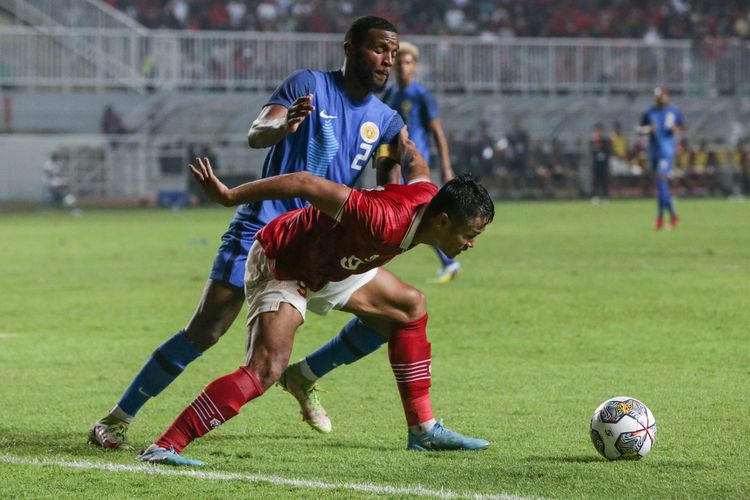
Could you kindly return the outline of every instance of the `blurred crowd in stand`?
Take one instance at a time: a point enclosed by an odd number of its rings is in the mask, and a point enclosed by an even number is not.
[[[121,10],[147,27],[200,30],[257,30],[262,31],[344,33],[352,18],[367,14],[379,15],[393,21],[401,32],[412,34],[485,36],[492,37],[584,37],[639,38],[654,41],[664,38],[681,38],[702,39],[710,37],[747,39],[750,35],[750,4],[742,0],[433,0],[425,1],[375,0],[104,0],[110,5]]]
[[[618,121],[608,127],[599,123],[588,140],[581,138],[566,142],[553,137],[532,137],[524,128],[520,120],[516,120],[510,132],[497,134],[487,122],[480,122],[475,129],[459,134],[447,132],[454,166],[457,171],[470,171],[484,178],[498,198],[558,198],[593,197],[597,200],[612,197],[650,196],[653,184],[647,161],[646,140],[626,131]],[[672,175],[672,190],[680,196],[701,196],[750,194],[750,137],[729,141],[723,137],[690,139],[686,137],[681,140]],[[597,164],[603,161],[604,168],[597,177]]]

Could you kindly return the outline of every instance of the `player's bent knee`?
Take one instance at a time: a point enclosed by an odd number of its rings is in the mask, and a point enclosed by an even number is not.
[[[196,325],[192,323],[185,329],[186,336],[197,349],[201,351],[205,351],[217,343],[226,330],[226,329],[221,326],[215,325],[210,326],[198,324]]]
[[[410,287],[403,292],[401,308],[407,317],[407,321],[413,321],[419,319],[427,313],[427,301],[424,293],[417,289],[412,287]]]
[[[286,368],[288,363],[288,358],[282,358],[282,356],[274,356],[272,355],[261,360],[256,357],[251,360],[248,366],[256,375],[262,386],[267,389],[269,388],[278,381]]]

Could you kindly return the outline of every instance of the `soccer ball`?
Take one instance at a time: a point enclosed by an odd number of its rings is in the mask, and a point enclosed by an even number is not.
[[[635,460],[640,459],[650,451],[655,443],[657,427],[652,412],[640,401],[632,397],[623,396],[610,399],[604,402],[595,410],[590,423],[590,436],[594,446],[601,455],[610,460],[616,460],[620,459]]]

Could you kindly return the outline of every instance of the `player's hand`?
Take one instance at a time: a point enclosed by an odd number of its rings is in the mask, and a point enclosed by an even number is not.
[[[232,206],[229,194],[229,190],[214,174],[208,158],[203,158],[197,157],[196,160],[198,166],[197,168],[192,164],[187,165],[201,188],[209,199],[224,206]]]
[[[646,135],[651,133],[654,129],[655,128],[651,125],[645,125],[641,126],[639,125],[635,127],[636,134],[637,133],[642,135]]]
[[[286,123],[288,133],[292,133],[296,131],[304,120],[306,119],[315,108],[312,104],[313,94],[308,94],[308,95],[300,97],[293,102],[287,112]]]
[[[406,127],[402,127],[399,133],[398,140],[398,150],[401,157],[401,163],[402,167],[410,165],[414,158],[416,151],[416,145],[409,137],[408,132]]]

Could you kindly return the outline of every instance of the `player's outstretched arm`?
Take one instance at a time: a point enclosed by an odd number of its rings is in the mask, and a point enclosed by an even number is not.
[[[265,200],[286,199],[299,197],[306,199],[313,205],[327,215],[335,217],[351,192],[351,188],[313,175],[308,172],[299,172],[269,177],[246,183],[231,189],[222,183],[214,174],[208,158],[196,158],[197,167],[192,164],[188,166],[194,177],[209,199],[224,206],[233,206]]]
[[[419,180],[430,180],[430,176],[429,167],[426,161],[416,147],[415,143],[409,139],[407,128],[403,127],[400,132],[398,138],[398,148],[400,155],[400,159],[399,163],[403,177],[407,183],[413,182]]]
[[[402,177],[407,183],[419,179],[430,180],[429,167],[413,142],[409,138],[407,128],[403,127],[400,131],[395,144],[390,144],[382,147],[388,150],[387,154],[380,154],[375,160],[376,173],[378,186],[392,183],[400,183]]]
[[[252,124],[248,132],[248,145],[252,148],[260,149],[272,146],[280,141],[285,135],[295,132],[314,109],[312,104],[313,94],[308,95],[297,98],[288,109],[280,104],[274,104],[264,107],[259,115]]]
[[[429,128],[435,140],[440,161],[441,169],[442,182],[446,183],[454,178],[455,176],[451,163],[448,142],[441,124],[441,120],[436,118],[430,121]]]

